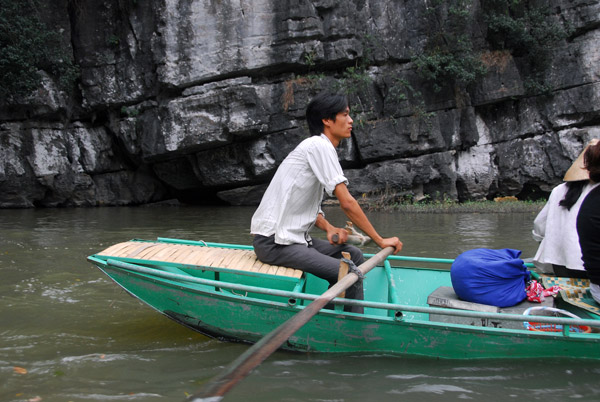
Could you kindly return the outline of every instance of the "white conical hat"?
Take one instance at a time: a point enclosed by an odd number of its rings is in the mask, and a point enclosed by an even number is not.
[[[584,149],[573,163],[566,173],[563,180],[569,182],[574,181],[589,180],[589,174],[588,170],[584,167],[584,163],[583,158],[585,152],[590,146],[595,145],[600,141],[597,139],[593,139],[588,143]]]

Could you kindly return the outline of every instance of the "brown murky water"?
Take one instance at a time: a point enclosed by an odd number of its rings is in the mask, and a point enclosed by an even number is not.
[[[114,243],[134,238],[172,237],[234,243],[249,243],[248,229],[253,208],[146,207],[138,208],[63,209],[49,210],[0,210],[0,401],[181,401],[249,347],[242,344],[225,343],[207,338],[172,322],[129,296],[84,259],[88,256]],[[561,401],[568,400],[600,400],[600,363],[570,360],[527,360],[444,361],[381,355],[330,355],[277,352],[227,395],[227,401],[392,401],[517,400]],[[534,214],[424,214],[368,213],[382,235],[398,235],[404,242],[406,255],[452,258],[461,252],[476,247],[521,249],[524,257],[533,256],[537,246],[530,235]],[[326,209],[328,218],[341,227],[346,220],[335,209]]]

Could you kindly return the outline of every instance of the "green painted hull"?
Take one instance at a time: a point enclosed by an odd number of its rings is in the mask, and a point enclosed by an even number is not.
[[[291,337],[281,348],[290,350],[335,353],[386,353],[456,359],[495,358],[530,358],[553,357],[600,359],[600,333],[540,332],[517,329],[476,326],[452,322],[466,319],[496,321],[503,317],[497,313],[471,313],[457,310],[431,307],[427,305],[427,296],[440,286],[450,286],[450,278],[448,269],[398,267],[376,268],[368,274],[365,283],[365,314],[346,313],[340,310],[323,310]],[[201,271],[194,277],[189,275],[188,267],[162,266],[158,263],[142,265],[139,260],[111,259],[95,255],[87,258],[131,294],[155,309],[187,327],[223,340],[234,340],[253,343],[294,315],[311,301],[302,298],[311,298],[326,290],[326,282],[310,275],[296,282],[268,275],[215,274],[209,271]],[[592,320],[590,316],[578,315],[588,318],[577,323],[589,325],[599,321]],[[433,315],[447,317],[447,322],[431,321]],[[226,289],[237,285],[239,289]]]

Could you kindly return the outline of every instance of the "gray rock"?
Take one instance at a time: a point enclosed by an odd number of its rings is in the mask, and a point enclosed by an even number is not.
[[[481,2],[470,2],[465,10],[471,20],[466,28],[488,73],[471,86],[455,85],[450,76],[437,92],[417,71],[412,58],[426,49],[434,24],[444,24],[449,13],[443,2],[436,14],[430,3],[383,0],[331,1],[187,1],[162,0],[148,4],[110,0],[86,4],[62,0],[49,4],[49,12],[42,16],[49,26],[61,29],[65,47],[82,71],[77,89],[70,94],[61,89],[51,72],[41,72],[44,81],[37,92],[9,103],[0,99],[0,207],[13,208],[147,204],[177,198],[186,203],[222,202],[233,205],[257,205],[270,178],[286,155],[308,135],[303,111],[311,98],[321,90],[345,90],[349,95],[354,122],[353,137],[340,145],[338,153],[354,195],[383,194],[392,201],[430,199],[475,200],[511,195],[534,198],[548,195],[589,140],[600,137],[599,0],[550,0],[551,21],[568,23],[572,31],[568,40],[552,43],[545,77],[546,93],[528,93],[529,68],[525,55],[490,48]]]

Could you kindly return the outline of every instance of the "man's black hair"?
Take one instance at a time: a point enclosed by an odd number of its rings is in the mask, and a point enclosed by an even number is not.
[[[307,107],[306,112],[306,118],[311,136],[312,135],[319,135],[324,131],[323,119],[330,119],[335,121],[336,115],[341,112],[345,111],[348,106],[348,101],[346,95],[338,93],[333,93],[325,92],[314,97]]]

